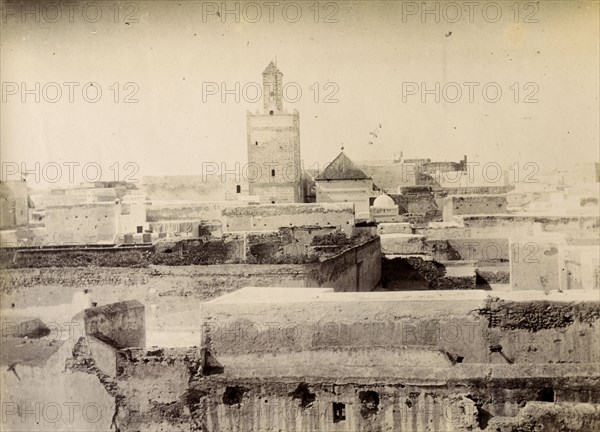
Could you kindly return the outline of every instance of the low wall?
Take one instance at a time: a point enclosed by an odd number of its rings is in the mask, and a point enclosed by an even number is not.
[[[87,247],[51,247],[3,248],[0,252],[0,267],[5,268],[25,268],[58,267],[100,266],[113,267],[138,267],[147,266],[147,254],[153,254],[154,246],[116,247],[111,245],[101,246],[100,244]]]
[[[595,365],[600,359],[600,303],[590,291],[586,295],[557,293],[544,300],[536,300],[540,295],[504,292],[491,299],[485,291],[389,292],[336,294],[330,289],[313,289],[246,288],[202,304],[202,345],[225,369],[242,367],[247,355],[254,354],[316,353],[325,350],[351,350],[360,355],[362,349],[384,348],[391,351],[420,351],[424,362],[436,360],[443,369],[457,364],[494,364],[517,365],[576,363]],[[336,370],[337,364],[317,363],[311,365],[314,374],[332,378],[343,372]],[[412,364],[396,364],[405,373],[413,368]],[[426,376],[436,376],[439,371],[427,368]],[[290,364],[288,374],[293,374],[294,365]],[[252,370],[260,365],[243,365]],[[426,363],[413,367],[428,368]],[[444,353],[441,359],[435,360],[440,352]]]

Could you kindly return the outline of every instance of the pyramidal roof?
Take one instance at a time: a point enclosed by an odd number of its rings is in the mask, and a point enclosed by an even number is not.
[[[371,179],[364,172],[347,157],[343,151],[334,159],[334,161],[326,167],[324,171],[315,178],[315,180],[356,180]]]
[[[268,74],[273,73],[280,72],[279,70],[273,61],[272,60],[263,72],[263,74]]]

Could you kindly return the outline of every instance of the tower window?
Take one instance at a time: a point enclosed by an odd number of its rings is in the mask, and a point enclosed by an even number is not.
[[[237,194],[241,193],[241,187],[240,185],[236,185],[236,192]]]
[[[271,171],[271,176],[274,177],[275,177],[275,171],[273,168]]]
[[[273,109],[272,111],[271,109],[269,112],[270,115],[273,115],[274,113]]]
[[[346,420],[345,405],[344,403],[339,403],[333,402],[333,422],[335,423]]]
[[[258,141],[257,142],[256,140],[255,145],[258,145]]]

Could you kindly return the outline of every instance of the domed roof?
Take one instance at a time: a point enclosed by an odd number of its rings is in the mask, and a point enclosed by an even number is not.
[[[373,207],[391,207],[396,205],[394,201],[391,197],[386,194],[382,194],[376,198],[373,203]]]

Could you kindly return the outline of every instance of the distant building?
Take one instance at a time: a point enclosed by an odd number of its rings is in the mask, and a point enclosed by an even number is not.
[[[24,181],[9,181],[7,182],[0,182],[0,229],[9,229],[27,225],[29,217],[29,208],[27,183]]]
[[[304,190],[302,178],[300,151],[299,113],[296,109],[290,114],[283,110],[283,94],[282,73],[272,61],[263,72],[263,89],[264,109],[262,114],[248,112],[247,117],[248,161],[248,168],[249,194],[259,196],[262,203],[300,203],[304,201]]]
[[[317,203],[330,202],[345,202],[354,203],[357,218],[369,218],[369,199],[373,192],[373,179],[366,174],[346,156],[342,148],[342,152],[315,178],[316,188],[316,199]]]

